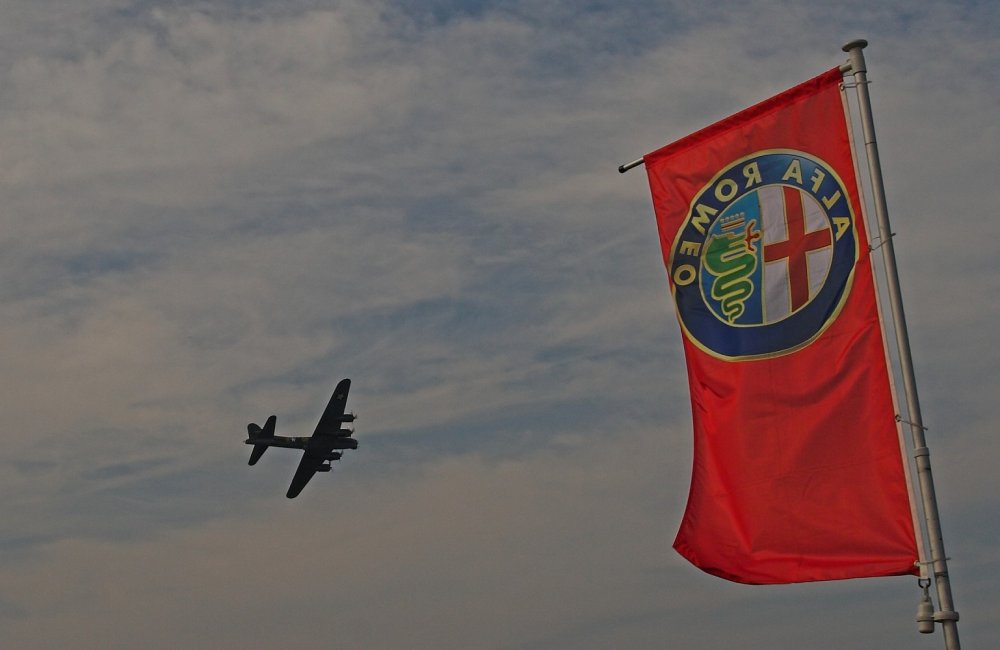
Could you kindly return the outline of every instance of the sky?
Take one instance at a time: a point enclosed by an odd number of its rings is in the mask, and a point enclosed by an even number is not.
[[[0,476],[0,646],[11,648],[305,648],[721,648],[943,648],[942,634],[918,635],[914,619],[920,593],[913,576],[766,587],[731,584],[697,570],[670,549],[687,497],[692,451],[686,372],[644,172],[617,173],[617,166],[845,61],[842,44],[865,37],[873,106],[910,334],[963,642],[985,648],[1000,638],[1000,480],[993,410],[1000,387],[997,366],[1000,134],[1000,6],[986,2],[782,2],[320,1],[6,0],[0,8],[0,408],[5,428]],[[300,454],[275,448],[249,469],[246,425],[277,414],[279,435],[307,435],[342,377],[350,377],[359,446],[291,502],[283,496]]]

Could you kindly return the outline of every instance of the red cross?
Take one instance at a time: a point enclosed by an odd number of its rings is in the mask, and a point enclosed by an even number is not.
[[[790,187],[783,187],[786,227],[788,239],[764,245],[764,256],[765,262],[787,259],[792,312],[809,302],[809,281],[807,263],[807,252],[832,246],[830,229],[824,229],[807,233],[805,229],[805,223],[801,191]]]

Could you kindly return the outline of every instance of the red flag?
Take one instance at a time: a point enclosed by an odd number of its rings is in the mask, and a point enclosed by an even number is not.
[[[644,157],[665,261],[683,335],[693,413],[694,461],[688,505],[673,547],[693,564],[710,573],[740,583],[769,584],[917,573],[916,539],[869,259],[837,68]]]

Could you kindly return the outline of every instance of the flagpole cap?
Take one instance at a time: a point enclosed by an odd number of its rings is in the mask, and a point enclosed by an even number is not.
[[[849,42],[843,46],[842,50],[845,52],[849,52],[855,49],[862,49],[868,46],[868,41],[864,39],[856,39]]]

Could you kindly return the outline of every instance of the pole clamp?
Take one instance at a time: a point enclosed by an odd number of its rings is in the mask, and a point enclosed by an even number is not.
[[[933,615],[933,620],[936,622],[940,622],[951,621],[956,622],[960,619],[958,611],[936,611]]]

